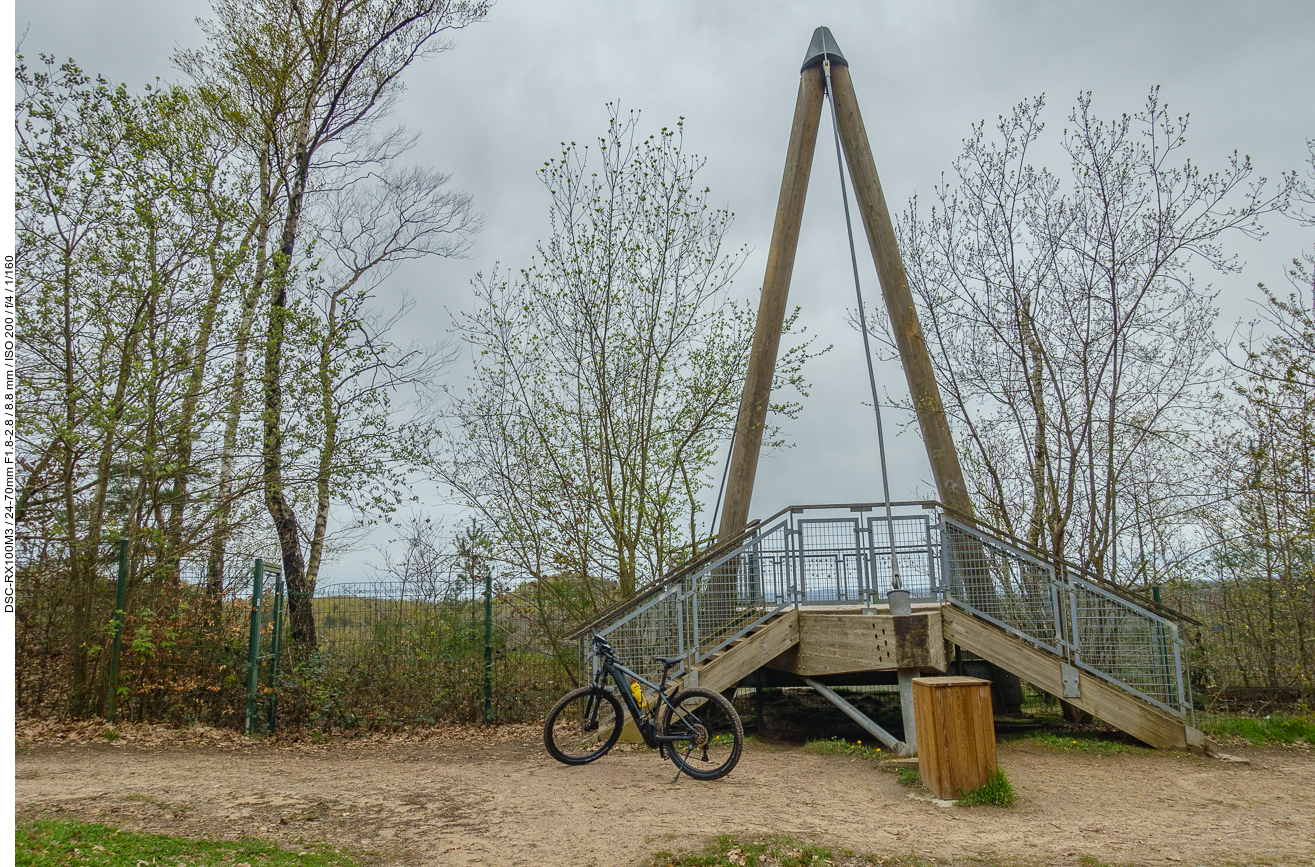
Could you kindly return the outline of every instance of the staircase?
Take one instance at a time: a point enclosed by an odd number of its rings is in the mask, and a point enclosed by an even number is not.
[[[626,666],[656,675],[653,656],[680,656],[685,660],[672,676],[722,692],[765,666],[803,677],[913,667],[929,672],[943,671],[955,644],[1155,747],[1206,751],[1210,744],[1194,727],[1178,629],[1170,619],[1118,590],[1054,566],[1013,541],[953,519],[937,503],[904,503],[892,520],[864,515],[872,506],[792,507],[754,528],[741,539],[576,631],[582,655],[592,634],[605,636]],[[903,583],[919,603],[914,615],[893,618],[881,602],[889,590],[892,545]]]

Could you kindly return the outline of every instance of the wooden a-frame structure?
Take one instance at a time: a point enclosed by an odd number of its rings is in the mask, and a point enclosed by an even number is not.
[[[971,521],[973,510],[920,324],[845,59],[827,27],[820,27],[814,32],[803,66],[750,357],[730,460],[725,498],[717,538],[726,541],[739,535],[747,522],[794,262],[826,88],[824,62],[829,62],[837,124],[845,158],[939,496],[943,504]]]

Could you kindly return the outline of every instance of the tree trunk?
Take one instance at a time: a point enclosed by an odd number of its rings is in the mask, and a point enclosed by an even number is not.
[[[294,173],[278,251],[272,263],[270,287],[270,302],[262,382],[264,402],[262,457],[265,502],[276,532],[282,555],[283,574],[288,593],[291,639],[304,650],[313,651],[316,645],[316,633],[311,603],[314,587],[309,583],[300,542],[300,529],[295,513],[287,500],[283,486],[282,381],[281,357],[285,335],[290,275],[302,210],[310,160],[307,142],[310,106],[306,104],[297,135],[298,149],[294,161]]]

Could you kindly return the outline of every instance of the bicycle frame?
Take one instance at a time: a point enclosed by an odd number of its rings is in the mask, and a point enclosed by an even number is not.
[[[635,723],[637,729],[648,747],[656,748],[664,744],[690,741],[688,736],[666,736],[657,734],[654,724],[658,710],[658,702],[653,702],[652,722],[636,701],[625,678],[631,679],[654,690],[660,702],[668,707],[675,718],[682,718],[684,714],[665,693],[666,676],[664,671],[663,685],[655,684],[615,660],[604,656],[594,681],[595,685],[607,688],[606,681],[610,675],[616,686],[616,690]],[[596,714],[598,707],[589,708],[589,714]]]

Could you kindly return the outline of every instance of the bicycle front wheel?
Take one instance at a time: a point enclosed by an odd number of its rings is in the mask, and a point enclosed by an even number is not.
[[[557,761],[570,765],[582,765],[598,759],[611,749],[620,736],[623,722],[621,706],[616,697],[597,684],[579,688],[562,697],[549,713],[544,728],[544,740],[547,751]]]
[[[663,705],[661,734],[681,739],[666,744],[666,749],[673,762],[686,774],[699,780],[715,780],[728,774],[737,764],[743,750],[743,730],[741,720],[731,703],[719,693],[702,687],[691,687],[676,694],[671,701],[675,708]]]

